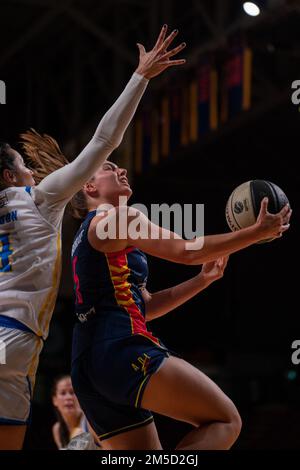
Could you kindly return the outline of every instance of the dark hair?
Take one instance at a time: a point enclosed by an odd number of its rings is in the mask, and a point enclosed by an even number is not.
[[[70,440],[70,433],[68,428],[62,416],[57,407],[53,407],[55,408],[55,413],[57,420],[59,424],[59,436],[62,446],[62,447],[66,447],[68,444]],[[55,378],[51,391],[51,396],[52,398],[56,395],[57,391],[57,386],[60,381],[70,378],[71,377],[67,374],[61,374]]]
[[[10,152],[11,148],[9,144],[4,142],[0,142],[0,190],[4,190],[7,186],[4,180],[3,179],[3,171],[6,169],[13,170],[15,169],[14,162],[15,158],[13,154]]]
[[[72,216],[77,219],[84,219],[88,213],[87,201],[86,198],[85,194],[83,190],[81,190],[73,196],[70,202],[70,207]]]

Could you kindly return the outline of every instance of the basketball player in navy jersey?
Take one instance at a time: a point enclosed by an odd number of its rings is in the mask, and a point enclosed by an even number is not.
[[[229,449],[237,439],[241,428],[241,420],[235,405],[206,375],[182,359],[174,356],[147,328],[146,322],[164,315],[194,296],[222,276],[230,254],[270,237],[279,237],[288,229],[291,212],[288,206],[274,216],[267,211],[268,201],[264,198],[258,219],[253,226],[236,232],[204,237],[204,244],[193,250],[187,250],[186,241],[166,230],[153,225],[145,216],[135,209],[119,204],[120,195],[128,200],[132,193],[125,170],[110,162],[105,162],[73,200],[74,207],[81,216],[85,214],[85,218],[75,238],[72,250],[72,261],[76,302],[76,313],[78,321],[74,329],[72,359],[72,383],[80,404],[90,424],[99,438],[104,449],[118,450],[131,449],[162,449],[151,411],[194,425],[194,429],[181,440],[176,449]],[[146,288],[148,273],[147,260],[144,252],[172,262],[193,265],[204,265],[199,275],[181,284],[151,295]],[[138,218],[140,233],[149,235],[141,237],[131,233],[131,227]],[[103,236],[113,221],[117,230],[109,236]],[[151,238],[153,233],[158,233],[159,237]],[[118,237],[120,227],[123,235]]]
[[[61,230],[63,217],[66,206],[72,197],[93,174],[120,143],[150,79],[158,75],[171,66],[183,64],[185,59],[169,60],[185,47],[184,43],[168,52],[168,48],[178,33],[175,29],[168,37],[166,24],[162,29],[153,49],[148,52],[139,44],[139,64],[121,95],[101,120],[92,139],[75,160],[68,164],[54,139],[31,132],[23,136],[25,151],[34,167],[34,173],[26,166],[22,156],[7,143],[0,143],[0,345],[6,349],[6,364],[0,364],[0,450],[16,450],[22,448],[26,428],[30,418],[31,402],[39,356],[48,333],[59,285],[61,266]]]

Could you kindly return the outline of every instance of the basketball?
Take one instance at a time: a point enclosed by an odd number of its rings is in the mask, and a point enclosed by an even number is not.
[[[264,197],[268,197],[268,211],[273,214],[278,213],[285,205],[289,203],[288,199],[283,190],[273,183],[263,180],[251,180],[240,185],[233,191],[228,200],[226,207],[226,219],[229,227],[232,231],[236,231],[240,229],[245,228],[255,223],[260,211],[261,202]]]

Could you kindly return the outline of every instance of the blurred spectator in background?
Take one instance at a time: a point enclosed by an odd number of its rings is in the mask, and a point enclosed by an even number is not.
[[[70,376],[66,374],[57,377],[54,382],[52,390],[52,403],[54,404],[57,421],[53,426],[52,431],[53,438],[59,450],[66,448],[72,439],[80,435],[85,434],[89,431],[88,424],[86,419],[75,395],[72,385]]]

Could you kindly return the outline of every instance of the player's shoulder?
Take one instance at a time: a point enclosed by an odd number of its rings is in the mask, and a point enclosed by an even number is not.
[[[0,209],[15,206],[22,201],[22,204],[31,200],[34,202],[34,197],[33,192],[31,187],[27,186],[11,186],[0,191]]]
[[[30,199],[34,200],[35,196],[35,187],[33,186],[20,186],[18,187],[13,187],[9,188],[10,192],[14,195],[18,195],[18,199],[21,196],[22,199],[27,198],[29,194],[30,198]]]
[[[6,188],[5,188],[0,191],[0,196],[3,196],[4,194],[17,193],[22,193],[26,192],[29,194],[30,194],[33,187],[29,186],[11,186]]]

